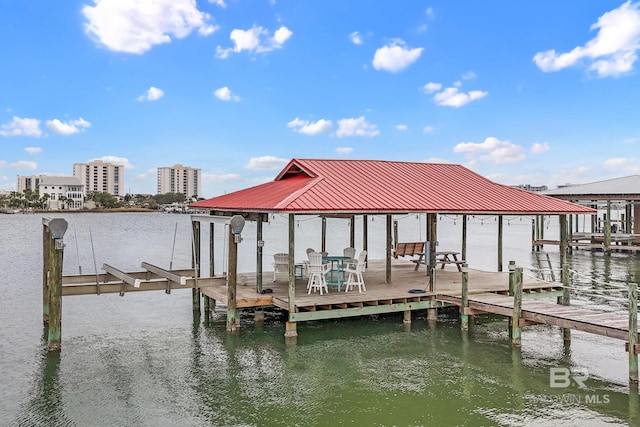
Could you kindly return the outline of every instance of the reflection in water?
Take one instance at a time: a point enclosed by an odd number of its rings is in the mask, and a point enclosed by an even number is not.
[[[23,409],[17,422],[18,426],[71,426],[76,424],[66,416],[62,385],[59,379],[60,360],[61,356],[60,352],[48,352],[44,349],[40,357],[40,376],[34,385],[31,393],[31,397]],[[45,337],[47,334],[45,327]]]

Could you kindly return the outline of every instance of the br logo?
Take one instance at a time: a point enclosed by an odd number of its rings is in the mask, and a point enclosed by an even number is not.
[[[579,388],[584,388],[586,387],[584,383],[589,377],[588,372],[586,368],[571,368],[560,367],[556,368],[551,368],[550,371],[549,384],[550,388],[566,388],[571,386],[573,382]]]

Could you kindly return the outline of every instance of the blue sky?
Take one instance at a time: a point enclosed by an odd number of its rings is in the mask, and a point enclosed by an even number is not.
[[[53,2],[0,0],[0,189],[15,190],[16,175],[72,175],[73,164],[101,159],[125,165],[126,192],[156,194],[156,168],[180,164],[203,169],[203,197],[211,197],[271,180],[291,158],[371,159],[460,163],[499,183],[545,185],[587,182],[640,173],[640,85],[637,56],[640,49],[640,2],[598,0],[457,2],[442,1],[166,0],[96,0]]]

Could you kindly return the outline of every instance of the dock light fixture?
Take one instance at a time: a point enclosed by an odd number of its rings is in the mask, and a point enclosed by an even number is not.
[[[242,240],[241,233],[244,227],[245,223],[245,219],[240,215],[233,215],[230,221],[231,230],[234,235],[234,242],[239,244]]]

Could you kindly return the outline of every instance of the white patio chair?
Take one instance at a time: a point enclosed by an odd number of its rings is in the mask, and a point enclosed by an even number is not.
[[[346,264],[354,263],[355,261],[356,249],[352,247],[348,247],[343,249],[343,256],[348,257],[344,262]]]
[[[366,249],[359,253],[359,256],[354,267],[353,264],[344,269],[345,273],[348,273],[348,278],[345,284],[345,292],[357,285],[360,293],[367,290],[366,289],[365,285],[362,273],[363,274],[365,267],[367,253]]]
[[[277,273],[285,273],[288,280],[289,266],[289,257],[288,253],[275,253],[274,256],[274,262],[272,263],[273,269],[273,281],[275,282],[277,279]]]
[[[302,262],[304,266],[304,271],[307,275],[308,277],[309,267],[309,262],[308,257],[310,253],[314,252],[316,251],[312,248],[310,247],[306,249],[307,259],[302,261]]]
[[[308,286],[308,295],[313,291],[318,290],[322,296],[323,291],[328,293],[328,288],[326,279],[326,275],[329,269],[329,265],[323,262],[322,254],[317,252],[311,252],[309,255],[309,278],[307,288]]]

